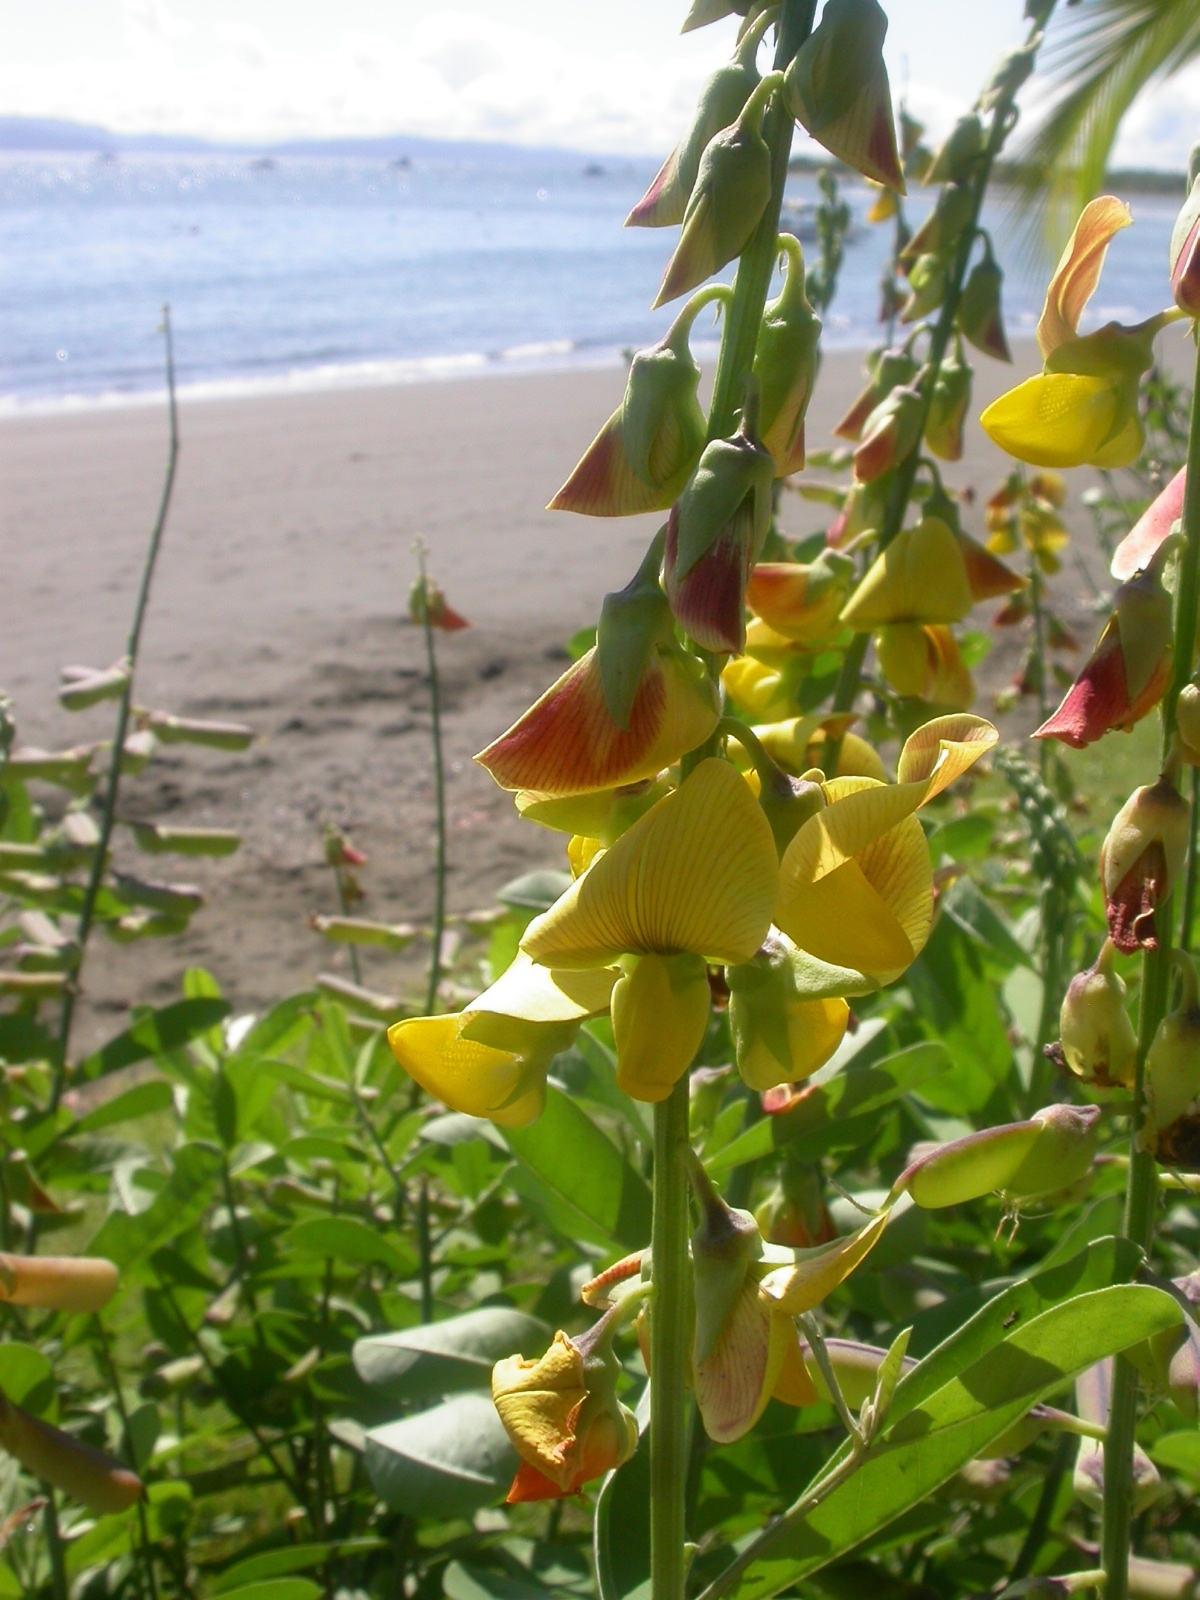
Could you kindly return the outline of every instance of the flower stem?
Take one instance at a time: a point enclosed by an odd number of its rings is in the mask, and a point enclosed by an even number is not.
[[[1179,939],[1180,947],[1186,951],[1191,952],[1198,869],[1197,857],[1198,815],[1200,808],[1200,768],[1191,767],[1191,807],[1189,847]]]
[[[1144,955],[1124,1234],[1146,1251],[1151,1246],[1157,1191],[1157,1170],[1154,1155],[1146,1146],[1145,1060],[1169,1001],[1173,909],[1169,901],[1160,908],[1155,920],[1158,947]],[[1108,1575],[1106,1600],[1127,1600],[1132,1513],[1133,1453],[1137,1420],[1138,1372],[1125,1357],[1116,1357],[1105,1464],[1102,1563]],[[1189,471],[1183,509],[1184,544],[1179,564],[1174,625],[1176,641],[1194,639],[1200,590],[1200,470]],[[1175,650],[1173,674],[1162,704],[1164,761],[1174,739],[1176,700],[1191,674],[1192,650]],[[1200,392],[1194,386],[1189,433],[1189,463],[1200,463]],[[1197,346],[1196,384],[1200,386],[1200,350]]]
[[[651,1399],[650,1457],[651,1502],[650,1511],[652,1600],[683,1600],[685,1588],[685,1496],[688,1461],[686,1376],[691,1303],[688,1256],[688,1192],[686,1170],[680,1154],[688,1133],[689,1081],[686,1073],[675,1085],[669,1097],[654,1108],[654,1181],[652,1227]]]
[[[118,707],[98,838],[76,928],[77,955],[63,995],[49,1109],[56,1110],[64,1088],[71,1029],[82,969],[93,924],[97,899],[106,867],[115,818],[140,643],[155,568],[171,500],[179,448],[173,345],[169,305],[163,305],[162,332],[164,336],[169,428],[168,456],[157,516],[151,532],[126,649],[128,676]]]
[[[418,546],[418,560],[422,589],[422,617],[430,691],[432,748],[435,784],[436,830],[435,873],[435,890],[430,971],[424,1011],[426,1015],[433,1015],[435,1009],[442,968],[442,949],[445,921],[446,851],[446,819],[443,751],[441,734],[439,682],[433,628],[425,592],[426,573],[423,547]]]

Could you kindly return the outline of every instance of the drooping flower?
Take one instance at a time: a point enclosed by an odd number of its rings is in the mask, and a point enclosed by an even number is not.
[[[410,588],[408,608],[410,618],[414,623],[423,624],[427,619],[431,627],[444,631],[456,631],[470,627],[469,622],[449,605],[441,588],[434,580],[426,575],[420,575]]]
[[[1172,599],[1162,585],[1162,570],[1174,547],[1164,541],[1148,567],[1120,586],[1114,598],[1114,609],[1090,657],[1056,711],[1034,732],[1033,738],[1055,738],[1075,749],[1084,748],[1115,728],[1129,732],[1160,701],[1170,675],[1173,658]]]
[[[701,371],[690,352],[689,337],[695,318],[706,304],[727,299],[729,290],[716,284],[691,297],[659,344],[633,355],[623,400],[547,507],[595,516],[624,516],[670,507],[695,467],[705,443],[706,423],[697,395]]]
[[[957,314],[957,324],[964,336],[974,347],[998,360],[1010,363],[1012,359],[1002,315],[1001,299],[1003,278],[1002,270],[993,258],[990,242],[985,238],[985,257],[972,268],[963,288]]]
[[[627,217],[625,226],[656,227],[682,223],[705,149],[720,131],[734,124],[761,78],[755,65],[759,47],[771,18],[765,12],[744,30],[732,59],[720,67],[704,84],[690,130],[664,163],[645,194]]]
[[[787,233],[779,236],[779,248],[788,260],[785,278],[779,297],[765,305],[752,369],[760,389],[759,431],[764,447],[771,453],[778,477],[800,471],[805,466],[805,417],[817,371],[817,347],[822,325],[806,297],[804,260],[799,241]]]
[[[1141,451],[1144,436],[1137,405],[1139,377],[1152,365],[1152,340],[1173,311],[1128,329],[1114,322],[1084,337],[1077,333],[1080,316],[1097,285],[1107,247],[1115,233],[1132,222],[1127,205],[1107,195],[1089,203],[1082,214],[1050,284],[1036,334],[1045,364],[1042,374],[1028,380],[990,405],[981,416],[981,424],[995,443],[1019,460],[1046,467],[1092,465],[1110,468],[1130,465]]]
[[[933,454],[943,460],[953,461],[961,459],[963,447],[963,428],[971,398],[972,370],[964,358],[960,339],[956,338],[955,347],[942,362],[935,379],[925,426],[925,443]]]
[[[720,714],[715,695],[701,662],[669,639],[662,639],[649,653],[632,705],[628,728],[621,728],[607,708],[597,649],[593,648],[565,672],[513,726],[475,757],[502,788],[532,791],[543,796],[565,796],[630,784],[653,776],[710,735]]]
[[[553,1057],[572,1043],[584,1018],[606,1011],[618,973],[609,966],[586,971],[558,971],[537,965],[520,953],[503,975],[461,1013],[401,1020],[388,1029],[388,1042],[399,1064],[427,1093],[455,1111],[489,1119],[503,1127],[521,1127],[535,1120],[545,1106],[547,1072]]]
[[[560,1498],[577,1493],[583,1485],[624,1463],[637,1448],[638,1432],[635,1416],[616,1398],[616,1383],[621,1367],[612,1348],[612,1324],[607,1316],[574,1339],[559,1330],[546,1354],[534,1361],[517,1355],[497,1362],[492,1373],[492,1394],[497,1413],[522,1462],[507,1496],[508,1503]]]
[[[787,71],[786,90],[790,109],[809,134],[827,150],[866,177],[904,194],[905,182],[897,145],[889,82],[881,51],[889,23],[877,0],[828,0],[819,25],[801,46]]]
[[[750,959],[766,937],[776,896],[777,854],[770,825],[742,776],[728,763],[712,758],[702,761],[677,790],[659,802],[617,840],[549,910],[529,924],[521,948],[536,962],[568,971],[622,964],[622,976],[612,998],[620,1085],[637,1099],[662,1100],[689,1065],[708,1015],[708,989],[700,984],[706,960],[732,965]]]
[[[901,530],[872,564],[842,611],[841,622],[861,633],[896,622],[949,623],[963,619],[973,603],[962,547],[949,528],[939,518],[926,516],[917,526]]]
[[[919,389],[914,386],[901,385],[892,389],[866,419],[861,438],[853,456],[855,481],[859,483],[872,483],[903,460],[919,445],[923,402]]]
[[[1164,774],[1153,785],[1138,787],[1114,818],[1100,852],[1100,873],[1105,895],[1109,935],[1116,948],[1124,953],[1157,948],[1156,914],[1182,872],[1188,846],[1190,807],[1179,794],[1171,778]]]
[[[1149,565],[1157,551],[1182,517],[1186,485],[1187,468],[1186,463],[1155,498],[1114,552],[1110,568],[1112,576],[1119,582],[1124,582]]]
[[[822,784],[827,805],[801,826],[782,859],[776,925],[803,950],[830,965],[858,973],[873,986],[884,986],[904,972],[926,943],[933,918],[933,878],[928,846],[915,812],[964,773],[995,744],[998,734],[990,723],[968,714],[935,718],[916,731],[905,744],[898,763],[898,783],[886,784],[866,778],[836,778]]]
[[[903,622],[882,626],[873,637],[878,666],[888,684],[898,695],[917,698],[951,710],[966,710],[974,700],[974,685],[955,636],[949,626]]]
[[[852,559],[828,548],[813,562],[808,564],[791,562],[761,562],[754,568],[745,591],[746,603],[769,627],[786,639],[811,646],[828,641],[837,636],[839,616],[846,599],[854,570]]]

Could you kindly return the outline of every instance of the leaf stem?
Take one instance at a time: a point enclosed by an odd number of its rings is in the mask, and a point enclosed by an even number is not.
[[[1173,909],[1169,899],[1155,915],[1157,948],[1144,953],[1124,1233],[1144,1250],[1151,1248],[1157,1192],[1157,1167],[1147,1140],[1145,1059],[1167,1008],[1170,986]],[[1104,1508],[1101,1561],[1108,1575],[1105,1600],[1126,1600],[1132,1517],[1133,1457],[1137,1417],[1138,1379],[1136,1370],[1124,1356],[1116,1356],[1108,1437],[1105,1449]],[[1184,543],[1179,565],[1174,624],[1176,641],[1194,639],[1200,590],[1200,470],[1188,472],[1182,520]],[[1192,650],[1176,648],[1172,677],[1162,703],[1163,755],[1165,761],[1175,735],[1175,709],[1178,695],[1191,676]],[[1188,463],[1200,463],[1200,393],[1194,387],[1190,423]],[[1200,350],[1197,346],[1196,383],[1200,385]]]
[[[432,1015],[435,1009],[442,968],[442,947],[445,922],[446,850],[446,822],[444,768],[440,713],[440,691],[433,629],[426,591],[425,551],[421,544],[417,550],[422,595],[421,610],[430,690],[431,730],[435,788],[436,825],[435,884],[431,962],[424,1014]]]
[[[650,1523],[652,1600],[683,1600],[685,1588],[685,1497],[688,1462],[688,1404],[685,1386],[691,1302],[688,1255],[688,1183],[681,1151],[688,1137],[689,1077],[684,1073],[667,1099],[654,1107],[654,1175],[652,1229],[651,1396],[650,1473],[651,1490]]]
[[[169,436],[167,462],[158,511],[148,545],[126,649],[129,676],[119,700],[98,838],[76,928],[77,952],[68,984],[64,987],[49,1104],[51,1112],[57,1109],[65,1084],[71,1028],[87,946],[94,920],[96,903],[106,867],[115,818],[141,636],[150,596],[151,587],[171,500],[179,448],[173,345],[169,305],[164,304],[162,327],[165,344],[165,364],[168,400]]]

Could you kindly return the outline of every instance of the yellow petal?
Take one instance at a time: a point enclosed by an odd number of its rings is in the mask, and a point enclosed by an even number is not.
[[[1108,246],[1115,234],[1133,222],[1128,205],[1111,196],[1101,196],[1090,202],[1082,212],[1048,287],[1043,312],[1037,328],[1037,340],[1044,358],[1061,345],[1075,337],[1082,311],[1097,286]]]
[[[782,665],[767,664],[749,655],[733,656],[722,669],[722,683],[733,704],[746,715],[755,719],[770,720],[786,715],[794,706],[794,693],[803,674],[804,664],[794,652],[789,652],[789,660]]]
[[[575,1419],[587,1396],[582,1355],[565,1335],[557,1331],[553,1343],[543,1357],[532,1361],[516,1356],[497,1362],[492,1374],[493,1401],[503,1426],[519,1455],[561,1487],[566,1487],[574,1465],[567,1456],[575,1440]]]
[[[995,727],[985,719],[965,712],[931,719],[912,734],[903,747],[897,766],[898,785],[925,784],[926,788],[921,803],[928,803],[961,776],[996,744],[999,736]]]
[[[669,508],[687,477],[676,474],[664,482],[646,484],[634,473],[625,446],[622,427],[623,407],[619,407],[595,439],[566,482],[550,502],[547,509],[572,511],[592,516],[622,516]]]
[[[801,1344],[793,1322],[788,1318],[781,1318],[777,1313],[775,1321],[783,1320],[790,1332],[780,1373],[773,1391],[773,1398],[784,1404],[799,1408],[817,1403],[820,1397],[815,1384],[805,1364]]]
[[[535,963],[521,951],[498,980],[466,1007],[460,1018],[459,1035],[464,1039],[481,1041],[499,1049],[516,1047],[501,1045],[495,1031],[488,1032],[488,1024],[507,1021],[543,1026],[571,1024],[607,1010],[612,989],[620,973],[614,967],[580,971],[555,971]]]
[[[1144,431],[1138,415],[1134,412],[1114,437],[1096,451],[1092,464],[1105,469],[1117,469],[1131,466],[1141,453],[1144,442]]]
[[[869,631],[886,624],[905,621],[948,623],[963,619],[973,605],[963,552],[951,529],[937,517],[926,517],[915,527],[902,530],[878,556],[841,612],[841,622],[859,631]]]
[[[818,881],[858,855],[865,848],[915,812],[925,797],[923,783],[893,785],[866,778],[837,778],[823,784],[827,805],[804,823],[790,843],[781,863],[781,904],[785,903],[794,885]]]
[[[716,696],[699,662],[671,644],[652,650],[636,693],[628,729],[619,728],[606,706],[595,647],[576,663],[508,730],[475,758],[503,788],[535,791],[544,797],[574,795],[648,779],[708,738],[720,716]]]
[[[550,966],[576,969],[610,965],[623,954],[692,952],[729,965],[748,960],[759,947],[770,924],[777,888],[777,859],[770,824],[741,776],[729,763],[713,758],[702,761],[679,789],[656,804],[546,912],[531,922],[521,945],[534,960]]]
[[[787,1062],[779,1061],[760,1032],[738,1050],[737,1064],[740,1077],[753,1089],[764,1092],[782,1083],[803,1081],[832,1057],[844,1037],[849,1019],[849,1008],[843,997],[796,1002],[786,1009],[786,1032],[790,1058]]]
[[[889,1214],[883,1211],[857,1232],[811,1250],[794,1251],[794,1263],[771,1271],[762,1279],[762,1290],[776,1302],[778,1310],[794,1317],[813,1308],[828,1296],[865,1258],[877,1242],[886,1226]]]
[[[1108,440],[1117,414],[1119,395],[1112,381],[1103,377],[1064,373],[1046,373],[1028,379],[984,409],[979,422],[995,444],[1017,459],[1036,466],[1063,468],[1090,464]]]
[[[688,1070],[704,1038],[708,1022],[711,998],[705,965],[697,955],[667,957],[651,954],[638,957],[629,973],[621,977],[612,993],[612,1021],[617,1054],[617,1083],[623,1091],[639,1101],[656,1103],[666,1099],[677,1080]]]
[[[548,798],[534,791],[523,790],[516,795],[515,804],[521,817],[547,828],[609,844],[659,799],[669,792],[670,784],[661,776],[658,780],[644,780],[633,784],[558,798]]]
[[[694,1370],[694,1392],[707,1435],[717,1443],[730,1443],[744,1436],[760,1417],[781,1375],[790,1340],[796,1337],[789,1318],[773,1315],[771,1303],[760,1291],[754,1279],[748,1276],[734,1309],[711,1356]]]
[[[516,1055],[458,1037],[459,1016],[451,1015],[410,1019],[396,1023],[388,1030],[388,1040],[396,1059],[409,1076],[436,1099],[456,1111],[488,1119],[503,1127],[521,1127],[536,1119],[545,1103],[545,1065],[536,1068]]]
[[[895,913],[866,877],[857,860],[851,860],[818,881],[785,888],[776,919],[779,926],[798,946],[825,962],[859,972],[880,986],[892,981],[911,965],[917,950]],[[907,819],[917,830],[927,863],[929,854],[918,823]]]

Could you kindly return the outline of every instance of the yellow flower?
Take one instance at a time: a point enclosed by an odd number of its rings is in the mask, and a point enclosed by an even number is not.
[[[821,716],[795,717],[753,726],[753,730],[769,756],[787,773],[797,777],[815,768],[824,769],[829,742],[840,737],[841,743],[835,776],[864,776],[884,780],[887,772],[879,755],[865,739],[849,730],[849,724],[856,718],[848,712]]]
[[[583,874],[552,908],[529,924],[521,948],[536,962],[567,971],[606,967],[620,960],[624,971],[612,998],[620,1084],[634,1098],[661,1101],[688,1066],[709,1012],[704,961],[734,964],[750,960],[768,931],[777,890],[777,857],[771,827],[742,776],[726,761],[703,760],[680,788],[656,804]]]
[[[858,974],[824,964],[799,949],[785,936],[773,931],[750,962],[726,968],[726,981],[730,991],[729,1022],[739,1072],[745,1084],[762,1093],[781,1084],[802,1081],[827,1062],[842,1041],[850,1015],[844,996],[864,988]]]
[[[583,1019],[606,1010],[618,974],[610,969],[561,972],[537,965],[520,953],[504,974],[460,1014],[407,1019],[394,1024],[387,1033],[392,1052],[406,1073],[433,1097],[457,1112],[488,1118],[501,1127],[519,1127],[534,1121],[544,1107],[546,1073],[553,1057],[572,1042]]]
[[[1002,396],[984,411],[979,421],[994,442],[1017,459],[1042,467],[1098,466],[1111,469],[1130,465],[1140,453],[1144,438],[1137,405],[1139,377],[1152,365],[1152,339],[1172,313],[1165,313],[1131,329],[1111,322],[1090,335],[1080,336],[1077,329],[1083,309],[1097,287],[1107,248],[1114,235],[1132,221],[1127,205],[1112,196],[1102,196],[1085,207],[1048,288],[1036,335],[1044,360],[1044,371]]]
[[[822,784],[826,805],[800,827],[781,861],[776,924],[803,950],[829,964],[855,972],[874,986],[887,985],[907,969],[927,940],[933,920],[932,863],[916,811],[964,773],[995,744],[998,734],[990,723],[966,713],[937,718],[917,730],[904,745],[898,765],[898,783],[891,785],[867,778],[835,778]]]
[[[971,609],[973,603],[963,551],[953,532],[941,519],[927,515],[917,526],[902,530],[876,558],[841,613],[842,623],[862,633],[895,622],[950,623],[963,619]]]

